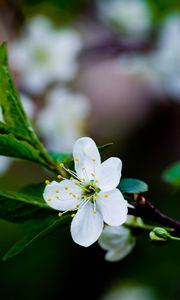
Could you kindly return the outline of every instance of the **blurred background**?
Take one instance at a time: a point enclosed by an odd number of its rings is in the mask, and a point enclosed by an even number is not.
[[[79,137],[88,135],[95,139],[98,145],[110,142],[115,143],[103,154],[105,158],[111,155],[120,157],[123,162],[123,177],[139,178],[147,182],[150,187],[147,197],[163,211],[174,218],[179,218],[180,192],[164,183],[161,176],[166,167],[179,159],[180,149],[180,5],[178,0],[70,0],[0,0],[0,42],[8,41],[10,68],[20,94],[24,108],[40,138],[49,150],[71,152],[74,141]],[[133,252],[122,261],[115,263],[105,262],[103,250],[97,244],[85,249],[73,243],[68,228],[56,233],[25,251],[20,255],[4,263],[0,260],[0,287],[2,298],[24,300],[65,299],[134,300],[178,300],[180,296],[179,275],[179,257],[180,245],[176,242],[160,248],[150,244],[147,237],[140,238]],[[17,190],[26,184],[43,182],[47,175],[46,171],[34,164],[20,161],[0,156],[0,190]],[[2,256],[15,241],[25,233],[16,225],[0,221],[0,255]]]

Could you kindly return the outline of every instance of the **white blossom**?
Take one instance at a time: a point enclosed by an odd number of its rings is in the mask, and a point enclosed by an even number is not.
[[[154,290],[149,287],[141,285],[137,285],[133,283],[131,282],[133,281],[127,282],[122,282],[122,279],[121,281],[117,283],[117,282],[99,299],[102,300],[157,300],[160,298],[155,294]]]
[[[46,145],[49,149],[59,151],[71,151],[72,147],[74,143],[83,133],[86,124],[87,118],[90,112],[90,101],[85,95],[77,93],[72,92],[65,88],[60,87],[56,87],[48,93],[46,97],[46,104],[40,113],[37,120],[37,124],[41,134],[42,134],[45,139]]]
[[[153,52],[152,58],[152,62],[155,69],[160,79],[162,87],[169,95],[180,100],[180,14],[177,13],[168,17],[165,21],[160,32],[160,33],[157,45],[157,50]]]
[[[151,14],[149,8],[145,0],[99,0],[98,5],[99,10],[99,14],[101,18],[104,22],[109,23],[116,28],[119,29],[126,34],[134,36],[134,35],[143,35],[148,32],[151,26]]]
[[[134,53],[133,54],[129,54],[123,55],[117,59],[116,64],[119,68],[119,73],[129,77],[136,77],[140,79],[142,79],[150,83],[153,87],[158,89],[159,78],[153,64],[152,63],[152,59],[151,55],[146,55]]]
[[[73,154],[75,166],[75,172],[68,170],[62,165],[63,168],[73,176],[72,180],[64,179],[60,182],[53,181],[46,186],[43,196],[48,205],[57,210],[65,212],[70,211],[77,211],[71,223],[71,234],[74,241],[78,244],[87,247],[94,243],[99,237],[103,230],[104,222],[109,225],[114,226],[119,226],[125,222],[127,218],[127,209],[128,205],[120,191],[116,188],[120,181],[122,164],[121,160],[115,157],[111,157],[102,163],[98,149],[94,141],[91,138],[85,137],[77,140],[74,145],[73,150]]]
[[[136,243],[136,239],[134,235],[132,233],[130,229],[122,225],[122,226],[115,227],[111,226],[105,226],[105,227],[98,241],[100,246],[105,250],[107,251],[105,258],[108,261],[114,262],[120,260],[121,260],[131,252],[134,247]],[[126,225],[136,223],[140,223],[143,221],[139,218],[134,217],[130,216],[129,215],[125,224]]]
[[[51,83],[55,81],[61,81],[65,82],[74,78],[78,68],[77,56],[82,46],[82,42],[80,36],[77,31],[71,28],[65,28],[61,29],[55,28],[49,19],[44,16],[36,16],[27,24],[20,38],[11,43],[10,51],[11,66],[21,73],[21,82],[31,93],[40,93]]]

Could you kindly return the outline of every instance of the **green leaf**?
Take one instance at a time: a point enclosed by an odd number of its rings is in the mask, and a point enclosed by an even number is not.
[[[112,143],[108,143],[101,146],[98,146],[99,152],[102,152],[106,150],[114,144]]]
[[[48,215],[54,214],[54,210],[53,210],[47,205],[46,204],[42,197],[36,196],[27,195],[23,193],[5,192],[0,192],[0,218],[9,221],[19,223],[24,222],[30,219],[35,219],[42,218]]]
[[[35,196],[37,199],[38,197],[38,201],[41,202],[45,203],[43,197],[42,197],[45,187],[45,183],[39,183],[35,184],[32,184],[25,186],[22,188],[21,188],[19,192],[22,194],[25,194],[29,196],[27,197],[31,197],[31,198]]]
[[[144,182],[138,179],[137,179],[126,178],[121,180],[119,185],[118,187],[122,193],[140,193],[147,192],[148,190],[148,185]]]
[[[57,152],[53,151],[48,151],[49,156],[51,157],[54,162],[58,164],[63,163],[65,164],[71,161],[69,160],[72,160],[72,154],[68,153]]]
[[[0,155],[8,156],[18,158],[24,159],[41,163],[41,164],[46,166],[44,159],[38,149],[32,146],[31,144],[24,140],[20,140],[15,136],[11,133],[7,134],[0,134]]]
[[[4,256],[3,259],[4,261],[18,254],[22,251],[27,248],[35,242],[47,236],[52,233],[59,228],[64,226],[70,222],[71,217],[69,216],[59,217],[55,216],[51,216],[46,218],[42,221],[33,222],[34,226],[34,228],[29,231],[20,241],[16,242]]]
[[[163,176],[164,181],[165,181],[171,184],[179,186],[180,184],[180,161],[177,162],[173,164],[164,171]]]
[[[30,123],[23,109],[18,92],[17,91],[14,84],[8,67],[7,48],[5,43],[0,46],[0,115],[2,115],[2,120],[0,120],[0,155],[10,156],[12,157],[25,159],[37,162],[51,169],[53,164],[44,147],[43,147],[32,128]]]
[[[17,127],[19,136],[25,137],[25,138],[29,139],[30,124],[26,116],[21,103],[20,98],[13,83],[11,76],[9,72],[8,67],[7,48],[5,43],[1,45],[0,50],[0,103],[3,115],[3,121],[7,124],[9,129],[10,129],[13,133]],[[12,117],[13,114],[13,119]]]

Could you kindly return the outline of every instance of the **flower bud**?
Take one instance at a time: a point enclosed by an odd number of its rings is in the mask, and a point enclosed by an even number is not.
[[[150,232],[149,236],[152,243],[159,245],[167,244],[171,239],[171,237],[167,230],[163,228],[159,227],[157,227],[153,229],[154,230]]]

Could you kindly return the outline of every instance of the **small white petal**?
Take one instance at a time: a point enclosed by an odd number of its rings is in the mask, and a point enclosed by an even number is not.
[[[116,248],[122,243],[126,240],[129,235],[129,229],[123,226],[112,226],[106,225],[104,228],[102,233],[98,241],[99,245],[105,250],[115,249]]]
[[[99,188],[103,191],[107,191],[115,189],[119,183],[121,176],[122,163],[120,159],[115,157],[111,157],[102,163],[100,167],[99,178]]]
[[[97,210],[95,214],[93,211],[93,204],[89,202],[79,209],[74,218],[71,224],[71,234],[74,241],[75,242],[80,245],[86,247],[90,246],[92,244],[96,241],[97,241],[103,229],[103,219],[101,215]]]
[[[77,204],[79,204],[81,196],[81,189],[77,186],[74,184],[76,183],[69,180],[64,180],[59,183],[59,182],[54,181],[46,186],[43,196],[47,204],[53,208],[57,210],[64,211],[70,209],[75,209]]]
[[[135,245],[136,241],[136,238],[132,235],[130,230],[122,226],[118,227],[106,226],[103,231],[100,237],[98,242],[100,246],[104,249],[109,251],[105,254],[105,259],[109,261],[117,261],[122,259],[129,254]]]
[[[131,252],[135,245],[136,241],[134,237],[130,237],[133,239],[123,244],[119,247],[114,249],[115,250],[111,250],[106,253],[105,258],[108,262],[109,261],[113,262],[121,260],[124,258]]]
[[[112,190],[114,191],[105,192],[107,193],[101,192],[98,195],[97,202],[96,202],[98,210],[100,211],[103,216],[104,222],[112,226],[118,226],[122,224],[126,221],[127,217],[128,210],[127,206],[127,202],[123,197],[122,193],[117,189]]]
[[[86,182],[87,181],[94,179],[98,174],[101,161],[99,152],[97,147],[95,143],[91,138],[87,137],[85,137],[78,139],[75,143],[73,149],[73,155],[75,163],[75,169],[77,173],[80,178],[85,178]]]

